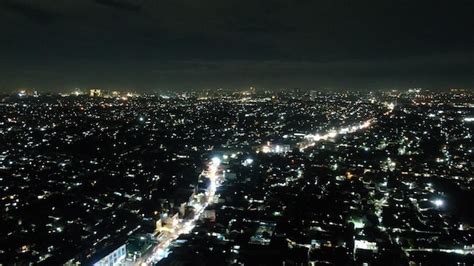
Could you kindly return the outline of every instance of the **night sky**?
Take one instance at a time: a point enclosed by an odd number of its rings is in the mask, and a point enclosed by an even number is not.
[[[0,90],[5,92],[21,87],[33,87],[42,90],[58,91],[77,87],[134,88],[140,91],[159,89],[235,88],[253,86],[269,88],[299,87],[304,88],[383,88],[416,87],[438,88],[453,87],[474,87],[474,1],[381,0],[377,1],[351,0],[276,0],[164,0],[0,0]]]

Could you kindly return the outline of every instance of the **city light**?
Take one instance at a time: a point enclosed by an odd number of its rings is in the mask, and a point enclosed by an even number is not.
[[[438,208],[443,206],[444,205],[444,201],[440,199],[437,199],[433,201],[433,204]]]
[[[254,160],[252,158],[248,158],[244,160],[243,164],[244,166],[248,166],[252,164]]]
[[[309,1],[75,0],[0,0],[0,217],[0,265],[126,266],[231,265],[239,266],[266,265],[400,265],[405,266],[474,265],[474,0],[446,1]]]
[[[203,250],[211,257],[218,253],[224,260],[236,264],[245,260],[236,239],[248,238],[252,244],[245,249],[254,252],[259,246],[272,245],[274,233],[285,237],[289,249],[300,248],[309,263],[324,249],[332,253],[337,249],[345,250],[348,262],[362,254],[375,262],[380,256],[380,246],[386,251],[401,250],[413,260],[415,252],[471,254],[473,249],[469,243],[470,224],[445,212],[452,191],[439,190],[437,183],[450,182],[460,192],[468,182],[472,145],[469,125],[465,121],[465,105],[454,106],[445,100],[430,104],[436,97],[429,97],[423,105],[415,99],[401,99],[398,107],[383,102],[398,96],[367,93],[368,97],[347,93],[312,99],[293,96],[291,102],[263,95],[248,97],[243,102],[238,93],[221,98],[176,96],[165,98],[134,96],[125,101],[121,100],[123,93],[112,94],[105,89],[92,95],[69,93],[57,98],[31,99],[28,93],[12,102],[7,98],[2,104],[4,119],[0,122],[5,144],[0,156],[0,170],[5,173],[0,180],[4,184],[3,211],[9,222],[2,240],[23,236],[32,240],[5,250],[1,257],[22,258],[27,262],[48,264],[48,258],[69,260],[71,266],[82,258],[70,255],[81,251],[74,249],[85,238],[92,248],[86,252],[93,262],[112,260],[116,255],[106,255],[107,247],[125,245],[128,252],[117,250],[121,263],[133,265],[152,265],[166,258],[172,263],[181,259],[184,250]],[[56,237],[46,244],[33,239],[39,229]],[[20,215],[39,206],[46,213],[40,220],[33,215]],[[274,231],[272,224],[277,220],[292,221]],[[71,239],[71,253],[63,250],[64,239]],[[324,239],[309,239],[307,233],[324,235]],[[453,231],[460,236],[450,241]],[[414,242],[417,246],[405,245]]]
[[[211,159],[212,165],[217,166],[221,164],[221,159],[218,157],[214,157]]]

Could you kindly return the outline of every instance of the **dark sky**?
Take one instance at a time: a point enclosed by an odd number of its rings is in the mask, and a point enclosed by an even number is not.
[[[353,0],[252,0],[45,0],[0,0],[0,89],[5,91],[20,87],[33,87],[45,90],[58,90],[79,87],[92,87],[154,89],[181,88],[247,87],[251,85],[270,88],[295,87],[312,88],[333,87],[367,88],[422,87],[474,87],[474,1],[379,0],[375,1]]]

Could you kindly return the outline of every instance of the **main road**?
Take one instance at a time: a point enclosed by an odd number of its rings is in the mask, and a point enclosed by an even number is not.
[[[156,263],[167,256],[169,251],[170,246],[174,240],[175,240],[181,235],[190,233],[194,228],[198,219],[199,219],[204,211],[210,203],[212,203],[215,197],[217,189],[223,181],[223,176],[220,167],[221,163],[220,159],[216,157],[211,160],[207,165],[207,168],[201,173],[200,178],[209,178],[210,183],[205,192],[204,202],[196,199],[197,198],[193,198],[189,205],[194,207],[194,216],[190,219],[179,219],[176,225],[169,231],[167,231],[160,235],[158,240],[159,242],[154,248],[140,259],[133,264],[136,265],[151,265]]]

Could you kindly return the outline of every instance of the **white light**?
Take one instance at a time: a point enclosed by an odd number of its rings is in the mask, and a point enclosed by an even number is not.
[[[275,152],[277,153],[281,153],[282,151],[282,149],[280,145],[276,145],[275,148]]]
[[[248,166],[252,164],[253,163],[253,159],[252,158],[248,158],[244,161],[243,165],[246,166]]]
[[[366,121],[358,128],[363,129],[369,127],[371,123],[370,124],[370,120]]]
[[[211,160],[212,164],[215,166],[219,165],[221,162],[220,158],[216,157],[213,157]]]
[[[444,205],[444,204],[443,200],[439,199],[435,200],[432,202],[434,203],[436,207],[440,207]]]
[[[342,128],[339,132],[341,134],[345,134],[349,132],[350,130],[347,126],[346,128]]]
[[[332,131],[328,134],[329,138],[334,138],[338,135],[336,131]]]
[[[387,107],[388,107],[389,110],[393,110],[395,106],[394,103],[389,103]]]
[[[317,134],[313,136],[314,140],[315,141],[319,141],[321,138],[322,137],[318,134]]]

